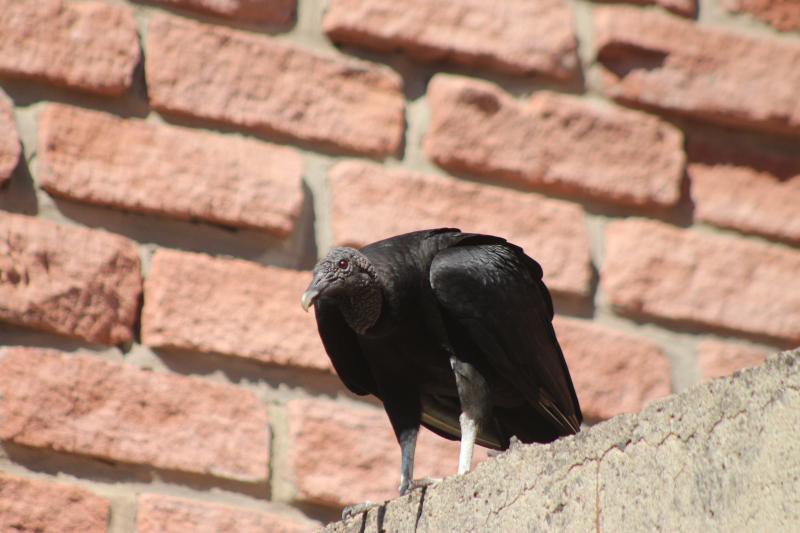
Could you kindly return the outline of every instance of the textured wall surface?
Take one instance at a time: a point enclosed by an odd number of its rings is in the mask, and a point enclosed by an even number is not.
[[[439,484],[392,501],[361,516],[326,527],[328,533],[430,532],[539,531],[783,531],[796,529],[800,517],[800,350],[773,355],[766,364],[656,402],[637,415],[622,415],[548,446],[518,446],[464,476],[452,477]]]
[[[593,425],[703,382],[762,362],[767,354],[800,344],[800,2],[733,0],[510,0],[490,4],[476,0],[0,0],[0,528],[27,531],[309,531],[337,518],[343,506],[396,494],[400,454],[379,404],[349,395],[335,377],[317,336],[313,315],[303,313],[298,302],[316,260],[335,244],[359,245],[400,232],[447,225],[507,236],[540,262],[555,300],[556,326],[587,420]],[[640,446],[571,471],[594,510],[597,463],[607,469],[603,523],[635,501],[611,477],[650,460]],[[423,432],[418,453],[418,476],[448,476],[457,469],[457,445]],[[624,417],[586,435],[620,435],[633,420]],[[695,489],[723,500],[733,488],[722,481]],[[712,443],[714,434],[658,447]]]

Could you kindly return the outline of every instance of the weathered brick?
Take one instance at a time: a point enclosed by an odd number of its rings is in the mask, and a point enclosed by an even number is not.
[[[26,533],[99,533],[107,531],[110,509],[109,501],[80,488],[60,483],[15,477],[0,472],[0,530],[5,532]]]
[[[402,80],[397,74],[385,67],[313,52],[272,37],[259,36],[164,15],[153,15],[148,30],[148,59],[145,66],[151,105],[159,111],[211,120],[263,133],[272,134],[374,156],[383,156],[396,153],[401,145],[404,126]]]
[[[800,101],[797,97],[797,88],[800,84],[800,44],[783,40],[753,37],[725,30],[697,25],[689,21],[649,11],[626,7],[605,7],[594,10],[595,38],[598,59],[603,66],[602,77],[605,93],[618,100],[630,104],[659,109],[726,125],[740,126],[795,135],[800,134]]]
[[[0,351],[0,390],[4,391],[0,405],[0,438],[24,445],[118,461],[246,481],[261,482],[267,480],[269,435],[265,409],[253,394],[237,387],[208,382],[196,378],[152,372],[83,355],[73,355],[49,350],[26,348],[7,348]]]
[[[171,6],[179,7],[243,22],[266,23],[277,25],[285,25],[290,23],[294,16],[296,8],[296,0],[161,0],[151,0],[149,1]]]
[[[283,238],[293,230],[301,208],[303,163],[298,153],[291,149],[267,144],[255,140],[151,123],[134,119],[121,119],[108,114],[55,104],[46,107],[39,117],[39,179],[42,187],[50,193],[81,201],[183,219],[198,219],[227,225],[263,229]]]
[[[334,166],[329,173],[332,218],[331,227],[335,243],[359,246],[397,234],[420,229],[451,226],[467,231],[475,231],[500,235],[521,246],[542,264],[548,286],[554,291],[573,296],[584,297],[589,294],[591,276],[588,237],[580,207],[566,202],[548,199],[537,195],[468,182],[452,178],[426,175],[403,170],[390,170],[375,164],[347,161]]]
[[[738,13],[748,13],[782,31],[792,31],[800,30],[800,4],[795,0],[721,0],[722,7],[731,12]]]
[[[214,503],[194,501],[188,499],[154,494],[144,494],[138,497],[137,524],[137,533],[228,533],[251,532],[290,533],[310,533],[319,529],[320,524],[309,520],[298,520],[273,512],[268,512]]]
[[[0,212],[0,320],[105,344],[127,343],[132,340],[132,329],[137,318],[141,285],[140,263],[137,246],[128,239],[99,230],[61,225],[37,218]]]
[[[351,407],[330,400],[292,400],[288,404],[290,446],[288,459],[297,499],[326,505],[343,506],[368,500],[380,501],[397,496],[400,470],[400,449],[385,413],[379,409],[366,407]],[[420,432],[415,458],[414,478],[452,476],[457,472],[459,448],[458,442],[446,440],[422,428]],[[476,446],[473,463],[485,460],[487,456],[486,449]]]
[[[765,361],[767,355],[766,351],[741,345],[712,340],[706,340],[698,344],[697,349],[698,364],[703,380],[707,380],[729,375],[739,370],[760,365]]]
[[[4,185],[10,177],[17,165],[21,151],[21,146],[14,116],[13,104],[2,89],[0,87],[0,187]]]
[[[519,75],[538,73],[564,79],[573,76],[577,66],[576,43],[571,12],[564,0],[506,0],[501,6],[476,0],[407,0],[401,3],[390,0],[333,0],[328,7],[323,25],[325,32],[334,41],[381,51],[403,50],[415,59],[423,61],[444,61]]]
[[[269,363],[330,371],[331,366],[317,333],[313,313],[304,313],[298,299],[311,280],[311,273],[264,266],[237,259],[217,259],[205,255],[161,249],[153,256],[149,275],[145,283],[145,302],[142,314],[142,343],[155,347],[187,349],[250,358]]]
[[[605,294],[612,304],[627,313],[707,326],[794,342],[800,340],[800,293],[797,274],[800,270],[800,252],[774,245],[769,245],[731,238],[705,235],[694,231],[678,229],[658,222],[632,219],[612,222],[606,227],[605,257],[600,278]]]
[[[672,12],[683,16],[694,17],[697,12],[697,0],[626,0],[626,3],[645,5],[658,5]],[[609,2],[613,0],[599,0],[605,2]]]
[[[669,364],[665,354],[656,344],[641,338],[583,321],[557,316],[553,323],[568,365],[584,416],[591,420],[606,419],[622,413],[634,413],[640,411],[646,404],[671,392],[671,384]]]
[[[477,174],[526,186],[615,203],[640,206],[670,206],[678,201],[685,158],[682,148],[682,135],[677,129],[655,117],[635,111],[599,106],[579,98],[542,91],[535,94],[526,105],[489,82],[438,75],[429,83],[428,102],[431,108],[430,126],[424,145],[428,156],[440,166],[451,171]]]
[[[34,79],[99,94],[120,95],[131,86],[134,70],[140,59],[138,36],[132,10],[127,6],[96,1],[73,3],[60,0],[38,0],[34,1],[0,0],[0,76]]]
[[[738,144],[692,140],[689,144],[689,158],[688,173],[691,185],[691,197],[694,204],[695,219],[721,226],[800,244],[800,157],[765,150],[756,150]]]

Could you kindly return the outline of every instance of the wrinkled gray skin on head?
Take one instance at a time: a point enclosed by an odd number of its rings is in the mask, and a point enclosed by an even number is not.
[[[382,301],[382,292],[375,270],[367,257],[356,249],[347,247],[338,247],[331,250],[314,268],[312,281],[300,300],[306,311],[310,305],[319,300],[330,300],[337,305],[348,325],[356,332],[362,334],[375,324],[380,316]]]

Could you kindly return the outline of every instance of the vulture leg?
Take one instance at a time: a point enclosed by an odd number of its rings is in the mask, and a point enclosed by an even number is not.
[[[458,473],[460,475],[469,471],[471,466],[474,444],[482,425],[490,413],[489,388],[487,382],[473,366],[451,356],[450,361],[455,376],[462,412],[459,418],[461,433],[461,438]]]
[[[412,484],[413,476],[415,450],[418,433],[418,428],[411,428],[402,431],[398,439],[401,447],[401,473],[399,491],[401,496],[407,493]]]
[[[394,382],[393,387],[388,387],[383,390],[383,396],[384,406],[398,442],[401,448],[401,471],[399,491],[400,495],[406,494],[414,485],[413,481],[414,457],[421,416],[421,407],[418,390]]]

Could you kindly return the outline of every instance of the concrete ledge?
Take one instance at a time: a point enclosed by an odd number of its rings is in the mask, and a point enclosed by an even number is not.
[[[354,519],[329,525],[325,530],[330,533],[408,532],[565,531],[788,531],[800,524],[800,350],[775,355],[762,366],[705,384],[655,403],[637,415],[623,415],[550,445],[519,446],[483,464],[465,476],[448,478],[440,484],[395,500]]]

